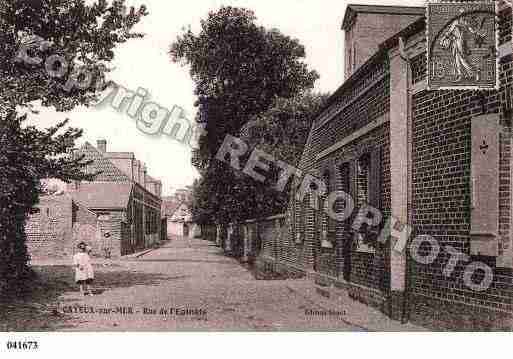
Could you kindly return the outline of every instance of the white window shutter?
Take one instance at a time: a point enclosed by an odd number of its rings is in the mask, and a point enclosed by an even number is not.
[[[488,115],[478,116],[472,119],[471,182],[471,233],[470,231],[471,240],[470,247],[471,255],[477,255],[498,257],[498,214],[499,203],[498,199],[499,191],[499,119],[498,114],[490,114]]]

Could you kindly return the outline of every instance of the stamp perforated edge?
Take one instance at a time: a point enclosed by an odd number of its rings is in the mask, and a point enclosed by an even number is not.
[[[425,17],[426,27],[426,87],[426,91],[449,90],[457,90],[464,91],[468,90],[489,91],[496,91],[500,90],[500,80],[499,71],[500,67],[499,46],[499,10],[498,1],[494,0],[486,1],[470,1],[473,3],[489,4],[494,3],[495,13],[495,25],[496,39],[495,43],[496,61],[495,65],[496,67],[496,73],[495,86],[491,87],[485,87],[477,85],[473,86],[438,86],[434,88],[431,87],[429,73],[429,48],[430,50],[429,41],[429,5],[437,3],[438,4],[443,3],[464,4],[467,2],[459,1],[433,0],[426,0],[426,13]],[[511,8],[513,0],[504,0]],[[513,45],[513,29],[512,31],[512,47]]]

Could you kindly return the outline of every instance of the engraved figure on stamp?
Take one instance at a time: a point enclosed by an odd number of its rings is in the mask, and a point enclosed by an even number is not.
[[[457,76],[454,82],[459,82],[465,78],[475,79],[479,80],[479,71],[474,70],[468,59],[470,52],[466,39],[466,32],[469,32],[476,37],[476,43],[482,43],[485,37],[485,33],[480,31],[482,28],[483,23],[481,23],[481,29],[478,30],[463,18],[464,9],[459,10],[460,15],[449,25],[447,30],[443,34],[440,39],[440,45],[445,49],[450,49],[452,53],[454,70]]]

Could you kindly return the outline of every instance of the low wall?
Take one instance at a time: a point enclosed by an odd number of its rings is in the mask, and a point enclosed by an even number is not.
[[[202,239],[207,241],[214,242],[216,241],[217,232],[217,228],[216,225],[201,225],[201,229]]]
[[[277,254],[276,251],[278,242],[285,224],[285,215],[280,214],[275,216],[259,219],[249,220],[237,223],[210,225],[203,225],[202,228],[203,239],[214,242],[225,251],[226,254],[238,258],[243,262],[255,262],[258,257],[263,256],[270,258],[276,258]]]

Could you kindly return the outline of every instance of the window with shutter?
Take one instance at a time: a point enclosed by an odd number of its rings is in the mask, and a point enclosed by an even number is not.
[[[331,178],[329,170],[325,170],[323,177],[323,181],[326,186],[327,190],[325,194],[321,197],[320,202],[319,212],[320,218],[320,230],[321,246],[324,248],[333,248],[332,237],[329,231],[328,201],[327,201],[329,193],[331,193],[332,189],[331,182]]]
[[[367,153],[358,159],[357,164],[357,176],[356,180],[357,184],[357,194],[356,203],[358,208],[362,207],[369,203],[369,197],[370,191],[369,193],[370,167],[370,157]]]
[[[382,151],[380,147],[376,148],[358,158],[356,165],[356,196],[355,201],[358,212],[363,207],[369,205],[380,210],[382,209],[381,199],[382,179]],[[371,253],[375,253],[375,246],[371,244],[379,231],[379,228],[364,228],[364,231],[355,234],[357,246],[357,250],[361,252]]]
[[[306,229],[306,222],[307,208],[310,200],[308,192],[304,197],[303,201],[296,200],[297,205],[296,209],[298,217],[298,226],[296,234],[296,244],[303,244],[306,237],[305,235]]]
[[[328,196],[333,192],[339,190],[337,187],[337,181],[339,173],[338,174],[335,166],[331,166],[330,171],[331,175],[329,179],[328,190]],[[336,236],[337,222],[336,220],[327,215],[328,221],[328,235],[333,243],[335,243]],[[340,203],[333,204],[333,208],[337,212],[341,212],[344,208],[340,208]],[[327,209],[325,213],[328,213]]]
[[[351,177],[351,162],[346,162],[341,164],[339,168],[340,182],[340,190],[346,193],[351,196],[352,199],[355,196],[352,194]],[[338,213],[345,211],[346,207],[346,202],[340,200],[335,203],[335,211]],[[343,227],[347,227],[347,226],[351,219],[347,219]],[[336,226],[336,221],[335,224]]]
[[[381,201],[382,195],[382,151],[381,147],[377,147],[371,152],[370,161],[370,177],[369,181],[370,187],[369,204],[377,209],[382,210],[382,205]]]
[[[293,226],[292,230],[294,242],[297,244],[301,244],[303,242],[302,239],[303,228],[302,225],[302,209],[301,202],[296,199],[296,191],[294,191],[293,198],[292,215],[293,221],[292,219]]]
[[[348,180],[349,193],[353,199],[355,206],[355,208],[349,220],[352,222],[358,210],[357,191],[357,161],[355,160],[348,163],[348,171],[349,175]]]

